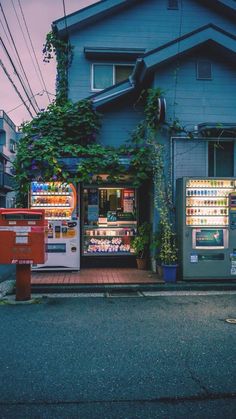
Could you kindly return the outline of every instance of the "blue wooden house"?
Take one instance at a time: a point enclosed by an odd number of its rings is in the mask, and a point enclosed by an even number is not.
[[[174,192],[177,179],[184,176],[215,177],[232,177],[236,175],[236,74],[236,3],[232,0],[103,0],[52,23],[60,38],[68,39],[73,47],[73,59],[68,72],[69,99],[76,101],[85,98],[92,98],[94,105],[104,116],[99,141],[106,145],[119,145],[125,142],[132,131],[143,118],[142,111],[134,106],[140,91],[144,88],[158,87],[162,89],[166,105],[165,119],[167,123],[178,121],[182,128],[179,133],[164,132],[162,140],[167,150],[166,164],[171,172]],[[120,196],[113,197],[110,211],[114,211]],[[91,199],[86,189],[86,200]]]

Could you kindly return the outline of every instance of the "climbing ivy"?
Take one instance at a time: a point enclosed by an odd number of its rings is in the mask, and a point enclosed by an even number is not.
[[[71,64],[73,56],[73,52],[72,47],[69,40],[64,40],[59,38],[55,30],[50,32],[46,36],[46,42],[43,49],[44,58],[44,62],[48,62],[56,56],[57,67],[56,86],[56,101],[59,106],[65,103],[68,97],[68,70]]]
[[[17,155],[14,164],[15,178],[18,206],[26,206],[29,184],[32,180],[49,181],[78,181],[88,183],[101,182],[100,174],[106,174],[108,182],[124,182],[127,176],[132,177],[134,185],[138,186],[151,176],[152,169],[150,147],[146,144],[144,128],[137,127],[130,139],[125,144],[118,148],[104,146],[96,140],[99,133],[101,124],[101,115],[94,110],[91,101],[83,100],[76,103],[66,102],[62,105],[54,104],[50,105],[47,110],[41,113],[30,122],[23,124],[22,129],[23,136],[19,143]],[[65,157],[77,158],[77,165],[72,175],[65,165]]]
[[[156,89],[150,89],[147,91],[145,112],[146,119],[147,141],[151,148],[154,190],[154,205],[158,212],[159,218],[159,225],[158,240],[160,247],[157,252],[156,248],[154,253],[158,253],[161,262],[168,265],[176,263],[178,259],[178,251],[176,243],[176,236],[174,218],[174,209],[172,193],[172,186],[169,174],[165,167],[165,148],[160,139],[160,135],[164,129],[163,124],[159,122],[158,118],[155,116],[159,114],[157,107],[157,98],[164,93],[158,88]],[[165,129],[167,128],[170,133],[183,131],[178,121],[174,121],[172,124],[165,122]]]

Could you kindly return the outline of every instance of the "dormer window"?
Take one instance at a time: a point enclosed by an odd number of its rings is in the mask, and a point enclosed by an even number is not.
[[[99,91],[107,88],[113,85],[123,81],[127,79],[131,74],[134,66],[125,64],[92,64],[92,83],[91,87],[93,91]]]

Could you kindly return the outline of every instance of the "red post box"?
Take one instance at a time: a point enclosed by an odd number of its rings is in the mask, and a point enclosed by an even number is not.
[[[46,258],[45,246],[46,236],[45,232],[47,224],[45,217],[44,210],[26,209],[20,209],[0,209],[0,264],[16,264],[16,300],[27,300],[31,298],[31,292],[30,288],[31,284],[31,264],[44,263]]]

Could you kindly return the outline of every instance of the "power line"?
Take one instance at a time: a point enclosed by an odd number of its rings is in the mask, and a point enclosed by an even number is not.
[[[67,34],[68,35],[67,19],[65,4],[65,0],[62,0],[63,5],[63,9],[65,21],[65,26]]]
[[[0,37],[0,42],[1,42],[5,52],[6,53],[9,60],[19,81],[31,105],[36,113],[37,115],[37,112],[32,104],[30,97],[25,87],[19,74],[11,57],[1,36]]]
[[[6,30],[0,17],[0,23],[4,32],[5,35],[7,39],[9,44],[11,45],[12,44],[11,43]],[[13,50],[13,47],[11,46],[12,48]]]
[[[24,14],[21,4],[21,1],[19,0],[18,1],[19,6],[22,16],[25,26],[29,39],[30,43],[35,59],[37,66],[42,82],[45,91],[47,94],[47,89],[41,70],[38,61],[35,51],[30,34],[28,28],[26,20]],[[47,95],[48,99],[51,104],[51,100],[48,94]]]
[[[24,103],[20,103],[20,104],[11,109],[6,111],[7,114],[14,111],[15,110],[24,105],[29,101],[27,99]],[[37,93],[33,96],[42,96],[44,93],[44,89],[43,91]]]
[[[33,118],[33,115],[30,109],[27,105],[18,89],[13,81],[2,61],[1,59],[0,61],[0,65],[2,68],[4,72],[13,86],[16,92],[22,101],[22,104],[25,106],[29,113],[32,118]]]
[[[34,95],[35,96],[43,96],[44,93],[51,95],[49,96],[53,96],[55,97],[56,95],[47,91],[43,90],[39,92]],[[23,103],[22,103],[11,109],[6,111],[8,113],[9,113],[17,109],[22,106],[29,101],[27,100]]]
[[[28,85],[31,95],[34,96],[27,76],[25,71],[20,57],[13,38],[7,19],[2,6],[1,1],[0,3],[0,8],[2,12],[10,37],[16,53],[19,61],[20,66],[22,70]],[[37,115],[37,111],[35,107],[35,106],[36,105],[39,111],[40,111],[40,109],[37,103],[35,97],[34,99],[35,103],[35,105],[34,106],[33,102],[30,101],[31,105],[36,113]],[[30,98],[27,92],[27,96],[29,100],[31,99]],[[25,89],[24,89],[25,91],[27,90]],[[22,80],[21,83],[23,82]]]
[[[12,4],[17,20],[23,37],[25,42],[26,47],[30,56],[31,60],[35,70],[36,76],[37,74],[38,79],[41,84],[42,88],[44,88],[44,87],[38,73],[38,71],[36,67],[30,50],[24,33],[20,20],[18,16],[18,14],[14,4],[13,0],[11,0]]]
[[[65,0],[62,0],[63,6],[63,10],[65,22],[66,36],[67,43],[66,46],[66,51],[67,57],[68,59],[69,47],[69,38],[67,22],[67,18],[65,4]],[[68,86],[68,64],[65,69],[65,73],[67,84]]]

